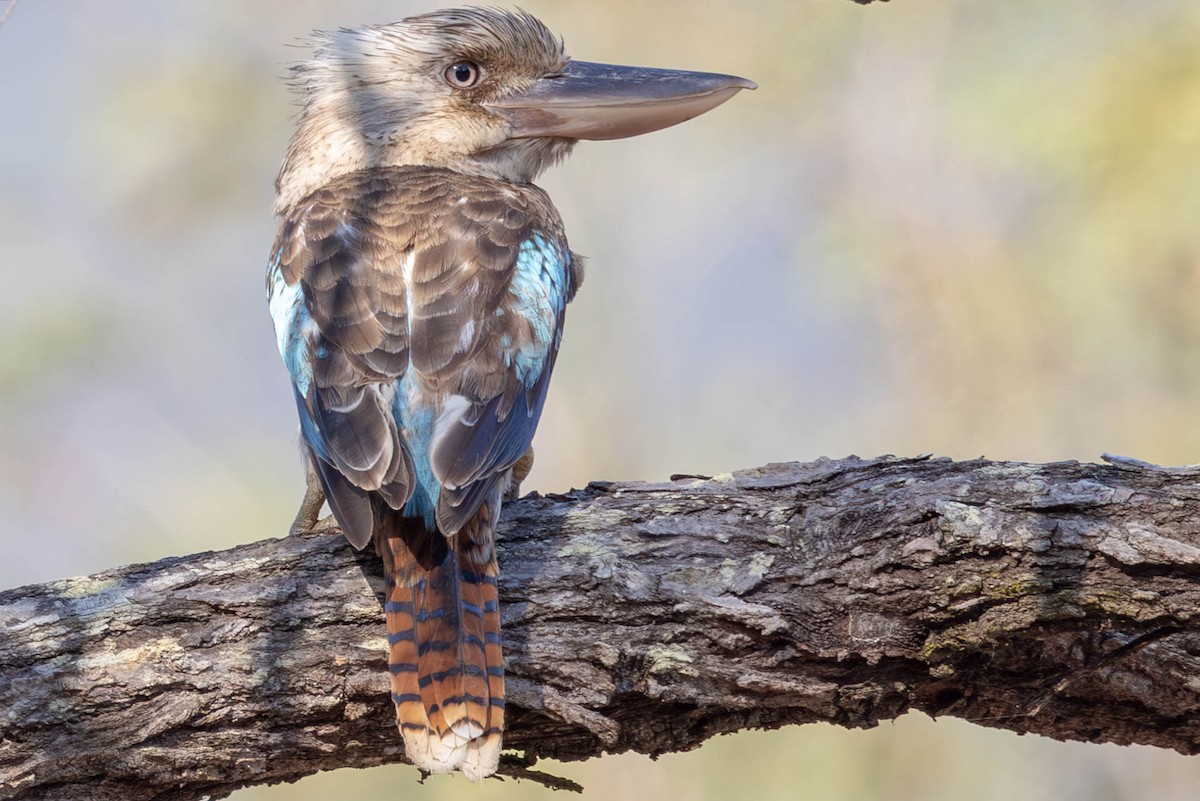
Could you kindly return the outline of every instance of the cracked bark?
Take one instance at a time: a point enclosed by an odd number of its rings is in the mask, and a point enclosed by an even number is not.
[[[1114,465],[969,462],[890,458],[773,465],[707,480],[682,476],[664,484],[595,484],[567,495],[527,498],[507,506],[501,528],[501,591],[509,677],[509,749],[570,760],[630,749],[652,754],[691,749],[716,733],[818,721],[863,728],[913,709],[1061,739],[1149,744],[1194,754],[1200,748],[1200,479],[1195,471],[1154,468],[1125,460]],[[402,747],[392,725],[376,558],[353,552],[339,536],[319,535],[266,541],[0,593],[0,799],[217,799],[242,786],[295,780],[318,770],[402,761]]]

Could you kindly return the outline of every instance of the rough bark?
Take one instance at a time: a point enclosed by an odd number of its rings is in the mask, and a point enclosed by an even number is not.
[[[563,496],[527,498],[507,506],[501,529],[502,596],[511,710],[507,746],[533,756],[575,759],[630,749],[652,754],[689,749],[717,733],[818,721],[863,728],[913,709],[1061,739],[1151,744],[1193,754],[1200,750],[1200,485],[1195,471],[1119,465],[967,462],[890,458],[775,465],[704,480],[684,476],[665,484],[596,484]],[[376,558],[353,552],[339,536],[320,535],[267,541],[0,593],[0,798],[216,799],[243,785],[291,781],[322,769],[401,761],[402,747],[392,725]]]

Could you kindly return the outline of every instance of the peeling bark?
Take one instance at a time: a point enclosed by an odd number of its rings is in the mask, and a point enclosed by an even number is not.
[[[818,721],[863,728],[913,709],[1061,739],[1157,745],[1191,754],[1200,750],[1200,476],[1119,459],[1115,465],[993,463],[891,458],[774,465],[713,478],[680,477],[663,484],[598,483],[563,496],[525,498],[506,507],[501,530],[501,592],[509,678],[509,749],[570,760],[632,749],[651,754],[690,749],[717,733]],[[243,785],[292,781],[319,770],[402,761],[401,743],[392,726],[377,559],[354,552],[339,536],[319,535],[266,541],[0,593],[0,799],[216,799]]]

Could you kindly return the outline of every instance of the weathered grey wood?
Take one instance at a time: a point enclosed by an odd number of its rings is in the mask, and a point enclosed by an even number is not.
[[[685,478],[662,484],[596,484],[566,496],[524,499],[507,507],[501,531],[502,599],[509,665],[510,748],[570,760],[628,748],[654,754],[687,749],[720,732],[822,720],[846,726],[869,726],[912,709],[1063,739],[1152,744],[1191,754],[1200,748],[1200,481],[1194,472],[1078,463],[1034,464],[856,458],[770,466],[706,480]],[[0,593],[0,798],[187,799],[222,796],[242,785],[293,780],[321,769],[398,762],[402,748],[392,726],[376,559],[355,553],[336,535],[273,540]]]

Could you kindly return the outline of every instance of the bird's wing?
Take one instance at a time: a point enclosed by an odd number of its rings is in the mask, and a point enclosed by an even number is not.
[[[564,309],[579,282],[557,213],[541,190],[458,176],[443,183],[447,194],[438,208],[436,234],[415,252],[410,301],[410,366],[443,400],[429,448],[429,464],[441,488],[436,510],[437,526],[448,535],[460,531],[530,446],[541,412],[561,338]]]
[[[404,274],[405,248],[392,240],[393,231],[379,225],[370,186],[336,184],[315,194],[283,219],[268,276],[268,293],[281,353],[292,378],[304,440],[316,456],[315,464],[329,501],[349,540],[360,549],[371,539],[373,516],[369,492],[376,492],[397,509],[412,495],[413,466],[400,441],[392,404],[396,381],[408,368],[409,352]]]
[[[483,341],[477,355],[461,369],[457,392],[439,420],[431,451],[431,467],[443,486],[436,516],[443,531],[458,531],[528,449],[540,417],[561,340],[564,308],[571,291],[570,253],[562,244],[535,231],[516,248],[509,280],[486,320],[491,332]]]

